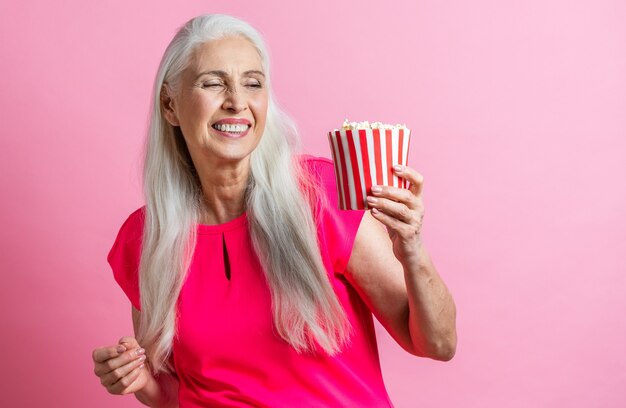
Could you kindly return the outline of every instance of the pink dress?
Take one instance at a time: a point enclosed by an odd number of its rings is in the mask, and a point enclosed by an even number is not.
[[[259,260],[254,252],[249,234],[247,214],[220,225],[198,225],[198,240],[190,270],[178,300],[179,318],[177,324],[178,335],[173,344],[173,363],[180,381],[179,394],[179,408],[218,407],[392,407],[382,379],[372,313],[343,276],[364,211],[342,211],[337,209],[337,194],[332,161],[303,154],[307,167],[321,178],[321,183],[329,199],[329,205],[317,218],[321,254],[330,280],[354,330],[350,344],[337,356],[299,354],[275,333],[273,328],[270,295]],[[135,308],[141,309],[137,273],[143,222],[143,207],[131,214],[122,226],[108,257],[115,278]]]

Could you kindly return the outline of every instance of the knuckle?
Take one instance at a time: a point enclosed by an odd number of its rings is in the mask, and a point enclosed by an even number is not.
[[[418,199],[419,200],[414,200],[412,204],[412,207],[418,214],[423,212],[424,206],[422,201]]]
[[[123,388],[120,390],[120,394],[123,395],[130,394],[133,392],[130,388],[134,381],[134,378],[130,378],[123,384]]]
[[[119,383],[125,388],[129,386],[131,382],[131,380],[127,375],[119,380]]]
[[[124,374],[122,369],[120,368],[118,368],[114,370],[113,369],[112,374],[115,379],[119,379],[124,377]]]
[[[402,238],[402,242],[407,243],[409,242],[411,236],[410,233],[410,228],[408,227],[402,227],[400,231],[399,231]]]
[[[132,343],[134,340],[134,338],[130,336],[122,336],[118,342],[119,343],[124,343],[122,342]]]
[[[116,367],[114,361],[113,363],[113,359],[109,359],[104,363],[108,370],[110,371],[115,369]]]
[[[403,229],[403,235],[406,239],[411,240],[416,234],[416,228],[413,226],[409,225],[404,228]]]

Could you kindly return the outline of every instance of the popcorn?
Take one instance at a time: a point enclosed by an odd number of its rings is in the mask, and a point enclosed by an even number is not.
[[[407,166],[411,130],[404,125],[391,125],[378,122],[350,122],[346,119],[341,128],[328,132],[328,138],[334,165],[338,196],[338,207],[343,210],[360,210],[369,208],[366,197],[371,194],[371,186],[376,185],[383,185],[401,188],[409,188],[409,181],[400,177],[393,171],[392,167],[397,164]]]
[[[344,130],[374,129],[407,129],[406,124],[399,124],[393,125],[389,124],[385,124],[381,122],[372,122],[371,125],[368,121],[358,122],[351,122],[346,118],[343,123],[342,128]],[[339,130],[338,128],[334,130]]]

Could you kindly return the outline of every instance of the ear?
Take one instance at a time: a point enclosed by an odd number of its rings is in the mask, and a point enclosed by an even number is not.
[[[162,111],[167,121],[173,126],[180,126],[180,124],[176,112],[176,108],[175,103],[171,89],[166,82],[161,86],[160,100]]]

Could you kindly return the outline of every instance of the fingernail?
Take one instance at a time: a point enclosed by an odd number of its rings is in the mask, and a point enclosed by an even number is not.
[[[377,198],[370,196],[368,196],[367,199],[368,202],[371,203],[376,203],[378,201]]]
[[[139,355],[145,353],[145,349],[143,348],[141,348],[137,350],[136,354]]]
[[[138,360],[141,362],[143,362],[146,358],[145,354],[144,356],[141,356]]]
[[[375,193],[378,193],[382,192],[382,187],[378,186],[372,186],[371,191]]]
[[[393,168],[395,170],[398,172],[402,172],[403,170],[403,166],[399,165],[394,165]]]
[[[126,348],[125,347],[120,345],[120,346],[117,347],[117,352],[121,354],[122,353],[126,351]]]
[[[373,209],[371,210],[373,214],[378,214],[379,212],[379,210],[375,208],[371,208]]]

